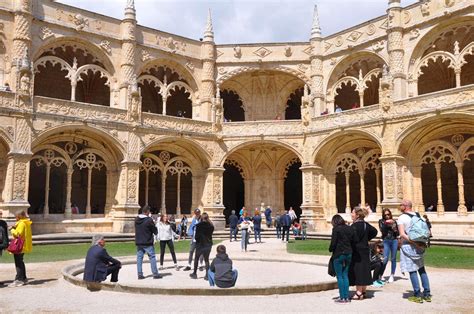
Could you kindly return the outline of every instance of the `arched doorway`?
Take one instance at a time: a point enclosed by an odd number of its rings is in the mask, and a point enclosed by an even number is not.
[[[285,211],[291,207],[295,212],[299,220],[302,212],[301,206],[302,202],[302,173],[300,169],[302,163],[297,159],[293,159],[288,166],[284,184],[284,203]]]
[[[244,180],[242,172],[242,168],[237,162],[233,160],[227,159],[224,165],[225,170],[223,174],[223,201],[225,209],[224,213],[227,222],[232,210],[234,210],[237,216],[239,213],[240,209],[244,206],[245,198],[245,189]]]

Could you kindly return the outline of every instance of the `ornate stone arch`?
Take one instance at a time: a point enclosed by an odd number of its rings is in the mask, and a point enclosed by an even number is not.
[[[463,143],[462,143],[458,150],[459,157],[461,161],[470,160],[474,160],[474,137],[472,137],[468,139]]]
[[[361,163],[359,158],[355,155],[351,153],[345,153],[334,160],[331,164],[330,170],[331,169],[335,169],[334,173],[343,173],[359,171],[359,170],[363,169],[363,167]]]
[[[434,163],[449,162],[459,162],[461,161],[456,148],[451,144],[443,140],[436,140],[428,143],[424,145],[419,149],[415,155],[415,159],[419,165],[424,164]]]
[[[258,66],[242,66],[237,68],[231,71],[218,76],[216,82],[218,89],[226,81],[231,79],[236,76],[246,73],[264,70],[269,71],[273,70],[274,71],[278,71],[293,75],[298,78],[306,84],[310,85],[311,81],[306,75],[294,69],[284,66],[277,66],[264,64],[262,67]]]
[[[224,163],[224,165],[226,164],[234,166],[239,172],[243,180],[249,177],[248,172],[248,167],[243,167],[242,164],[246,163],[238,160],[240,160],[241,159],[235,156],[234,156],[231,158],[227,158]]]
[[[186,69],[185,65],[178,61],[165,58],[154,59],[150,60],[144,64],[139,68],[138,73],[141,75],[148,72],[150,69],[162,67],[171,69],[174,72],[178,74],[180,78],[186,82],[192,92],[195,93],[198,91],[198,87],[197,83],[199,80],[191,73]]]

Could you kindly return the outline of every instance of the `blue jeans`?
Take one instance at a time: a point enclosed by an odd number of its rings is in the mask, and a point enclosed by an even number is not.
[[[396,239],[392,240],[383,240],[384,250],[384,259],[383,261],[384,265],[387,265],[389,259],[389,255],[390,255],[391,267],[391,275],[395,275],[396,265],[396,260],[398,245],[398,241],[399,240]]]
[[[210,286],[215,286],[215,273],[210,270],[208,272],[208,279]],[[238,271],[235,269],[233,269],[232,272],[232,286],[235,286],[236,281],[238,277]]]
[[[425,267],[421,267],[418,271],[424,291],[423,292],[423,296],[427,297],[431,295],[430,292],[430,288],[428,276],[426,272]],[[409,273],[410,275],[410,279],[413,287],[414,293],[415,296],[420,297],[421,295],[420,287],[417,273],[418,272],[414,271]]]
[[[255,244],[256,243],[258,238],[259,242],[261,242],[261,229],[254,229]]]
[[[349,283],[348,272],[352,257],[352,254],[342,254],[333,260],[334,269],[336,273],[337,281],[341,300],[342,299],[349,299]]]
[[[237,235],[238,231],[237,227],[230,227],[230,241],[232,241],[232,237],[236,242],[237,240]]]
[[[153,275],[158,275],[158,272],[154,247],[153,245],[151,246],[137,246],[137,268],[138,276],[143,276],[142,263],[143,265],[143,258],[145,253],[148,255],[150,263],[151,269]]]
[[[247,247],[248,241],[249,236],[248,229],[242,229],[241,232],[241,249],[247,251]]]

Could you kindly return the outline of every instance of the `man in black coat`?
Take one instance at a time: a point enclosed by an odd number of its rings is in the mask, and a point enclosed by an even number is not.
[[[140,211],[139,215],[135,218],[135,242],[137,249],[137,267],[138,279],[140,280],[145,278],[142,268],[143,260],[145,253],[148,255],[153,276],[154,279],[158,279],[163,278],[158,272],[154,247],[154,236],[156,236],[158,232],[157,228],[153,220],[150,216],[150,206],[144,206]]]
[[[84,272],[83,276],[83,280],[89,282],[98,282],[105,281],[107,276],[111,274],[111,282],[118,282],[118,277],[119,271],[121,267],[121,262],[113,258],[109,255],[104,247],[105,245],[105,238],[101,235],[95,235],[93,238],[93,244],[88,251],[86,256]]]
[[[289,242],[289,232],[292,220],[287,209],[285,214],[281,216],[280,217],[280,222],[283,230],[282,237],[282,242]],[[286,241],[285,238],[285,233],[286,235]]]
[[[238,218],[235,214],[235,211],[233,210],[232,209],[231,214],[229,217],[230,238],[230,242],[232,242],[232,238],[234,238],[234,241],[237,241],[237,237],[238,229],[237,227],[239,219]]]

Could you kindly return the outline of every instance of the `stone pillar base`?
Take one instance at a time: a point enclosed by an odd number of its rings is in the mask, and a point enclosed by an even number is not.
[[[212,222],[214,226],[214,230],[224,230],[225,228],[226,222],[225,217],[223,213],[224,207],[220,207],[206,207],[202,208],[201,214],[205,212],[208,213],[209,217]]]
[[[397,215],[397,216],[401,214],[400,209],[400,202],[382,202],[381,207],[382,209],[387,208],[391,211],[393,215]]]
[[[134,222],[135,218],[138,214],[139,206],[135,206],[118,206],[114,207],[114,214],[112,219],[113,223],[112,230],[116,233],[134,233],[135,231],[134,226]]]
[[[7,221],[11,220],[15,220],[15,213],[18,211],[24,210],[27,214],[27,211],[30,206],[31,205],[27,202],[11,202],[7,203],[1,203],[0,206],[0,211],[2,211],[3,215],[3,219]]]
[[[302,221],[306,221],[307,225],[307,231],[317,231],[320,224],[318,221],[323,220],[325,220],[323,207],[320,205],[316,205],[312,206],[302,206],[302,214],[300,218],[300,224]]]

